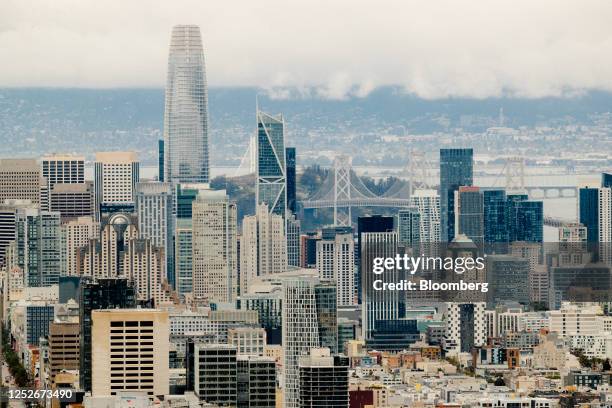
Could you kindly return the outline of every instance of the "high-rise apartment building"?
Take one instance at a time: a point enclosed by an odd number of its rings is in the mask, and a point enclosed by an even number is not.
[[[282,336],[283,354],[284,408],[300,408],[299,358],[308,355],[311,349],[319,347],[318,321],[316,308],[315,289],[319,279],[311,277],[298,277],[291,279],[283,280]]]
[[[47,155],[42,158],[40,165],[43,177],[47,180],[49,190],[50,192],[55,184],[80,184],[85,183],[85,156],[65,155]]]
[[[178,294],[181,298],[193,291],[193,260],[192,237],[192,222],[191,218],[177,218],[174,236],[174,248],[175,288]]]
[[[145,239],[150,239],[153,246],[163,249],[165,269],[167,276],[164,276],[169,282],[174,283],[173,243],[172,238],[173,231],[172,202],[172,191],[170,183],[152,182],[138,182],[135,188],[135,205],[138,218],[138,227],[139,237]]]
[[[323,348],[311,349],[309,355],[300,358],[299,367],[300,385],[299,383],[300,403],[300,407],[322,407],[320,406],[343,408],[349,406],[349,391],[348,387],[349,377],[348,373],[349,363],[348,357],[338,356],[332,356],[329,349]]]
[[[455,237],[455,192],[461,186],[473,186],[473,149],[469,148],[440,149],[440,208],[441,230],[441,238],[442,242],[451,242]]]
[[[465,303],[456,303],[447,303],[447,309],[445,314],[446,322],[446,333],[443,340],[443,346],[447,352],[471,352],[472,348],[478,346],[483,346],[486,342],[486,327],[485,306],[485,302]]]
[[[612,187],[602,188],[599,191],[598,197],[599,203],[598,228],[600,248],[599,260],[609,265],[612,264]]]
[[[110,396],[125,392],[143,392],[150,396],[169,394],[169,335],[168,312],[154,309],[106,309],[104,310],[94,310],[91,315],[92,321],[92,358],[91,362],[92,382],[92,396]]]
[[[79,266],[78,259],[79,249],[88,245],[90,240],[98,237],[100,233],[100,226],[99,222],[94,221],[91,216],[88,217],[79,217],[68,222],[60,224],[60,266],[61,276],[77,276],[79,271]]]
[[[15,241],[16,235],[16,215],[20,208],[22,209],[31,208],[35,205],[28,200],[8,200],[3,203],[0,203],[0,268],[6,264],[5,257],[8,245],[13,241]]]
[[[95,201],[95,210],[99,220],[100,205],[105,204],[122,204],[129,205],[134,203],[134,191],[136,184],[139,180],[139,164],[136,153],[132,152],[117,152],[98,152],[95,156],[94,179]]]
[[[18,266],[23,272],[26,284],[31,287],[40,286],[49,286],[57,283],[60,275],[60,214],[56,212],[43,211],[33,208],[22,208],[16,212],[16,232],[15,239],[17,252],[16,263],[10,267]]]
[[[85,391],[92,391],[92,311],[103,309],[117,309],[121,308],[128,309],[136,307],[136,295],[134,287],[129,283],[127,279],[110,279],[104,278],[99,279],[95,282],[81,282],[81,289],[79,310],[80,334],[80,350],[79,379],[81,388]],[[107,333],[107,339],[111,338]],[[167,355],[164,360],[168,360]]]
[[[224,189],[217,191],[201,191],[193,203],[192,225],[193,269],[193,294],[195,298],[206,299],[212,302],[233,302],[237,294],[237,262],[236,239],[237,219],[236,204],[230,201]]]
[[[419,241],[423,244],[431,243],[432,244],[440,243],[440,198],[438,194],[435,190],[416,190],[410,198],[411,206],[417,209],[419,214],[420,232]]]
[[[284,120],[282,115],[273,116],[257,110],[257,170],[256,202],[258,204],[266,203],[270,212],[285,217],[287,206],[286,175]]]
[[[49,190],[46,187],[47,183],[42,177],[39,165],[35,159],[0,159],[0,203],[4,203],[7,200],[29,200],[34,204],[40,204],[41,198],[41,186],[45,192]]]
[[[333,353],[337,353],[338,340],[337,307],[337,302],[336,285],[334,281],[322,280],[315,285],[315,300],[317,319],[319,346],[329,348]]]
[[[317,261],[316,266],[320,279],[332,280],[336,283],[337,301],[337,306],[349,306],[355,304],[355,287],[354,283],[355,271],[355,258],[354,260],[355,248],[351,227],[338,227],[332,229],[334,234],[328,234],[324,229],[323,239],[317,242]]]
[[[163,148],[164,156],[164,181],[172,183],[207,183],[209,179],[209,133],[208,100],[204,52],[202,40],[199,27],[194,25],[176,25],[172,30],[168,60],[168,66],[165,99],[164,128],[163,132],[164,140]]]
[[[241,293],[247,293],[249,283],[258,276],[283,272],[287,270],[287,242],[284,231],[285,220],[278,214],[270,213],[266,203],[257,204],[256,215],[243,218],[240,251]]]
[[[301,222],[297,218],[295,214],[289,214],[288,212],[286,222],[287,260],[288,266],[300,266],[300,251],[301,247],[300,242]]]
[[[420,241],[421,230],[420,225],[420,214],[418,208],[413,207],[398,210],[397,222],[398,238],[400,242],[410,247],[418,245]]]
[[[468,186],[460,186],[455,192],[455,207],[454,211],[455,215],[455,238],[460,234],[465,235],[477,245],[483,244],[484,240],[484,207],[483,194],[478,187]]]

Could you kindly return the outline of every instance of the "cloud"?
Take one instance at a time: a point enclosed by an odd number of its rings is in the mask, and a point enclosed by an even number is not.
[[[337,99],[365,96],[378,86],[395,85],[424,98],[513,96],[536,97],[578,94],[589,89],[612,90],[612,27],[609,23],[612,3],[606,0],[581,1],[532,0],[442,0],[431,2],[412,0],[319,0],[288,2],[281,0],[206,0],[151,1],[143,0],[53,0],[4,0],[0,6],[0,86],[121,87],[163,87],[165,82],[167,51],[171,27],[176,24],[191,23],[200,25],[204,39],[209,86],[257,86],[273,97],[286,98],[315,97]]]

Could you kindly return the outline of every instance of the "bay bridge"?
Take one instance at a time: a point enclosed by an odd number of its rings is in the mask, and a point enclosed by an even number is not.
[[[431,172],[432,168],[425,160],[416,153],[412,152],[409,164],[404,170],[406,180],[398,179],[383,195],[377,195],[368,189],[352,167],[351,157],[344,155],[337,156],[323,183],[317,192],[307,199],[301,202],[303,209],[315,209],[332,208],[334,213],[334,225],[351,225],[351,208],[356,207],[406,207],[411,205],[410,197],[418,190],[438,188],[432,182]],[[525,186],[524,161],[521,157],[512,157],[507,159],[502,173],[506,180],[504,187],[485,186],[481,189],[505,189],[509,192],[526,193],[532,198],[571,198],[577,196],[577,188],[573,186]],[[558,227],[574,222],[549,216],[544,216],[544,225]]]

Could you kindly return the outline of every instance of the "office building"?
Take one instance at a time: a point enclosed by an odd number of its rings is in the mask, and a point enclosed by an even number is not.
[[[587,236],[588,232],[586,227],[579,223],[571,223],[559,227],[559,242],[572,243],[583,243],[587,242]]]
[[[598,195],[599,203],[598,230],[599,234],[600,252],[599,257],[600,261],[610,265],[612,264],[612,188],[601,188]]]
[[[317,313],[316,308],[315,287],[318,282],[318,278],[308,277],[298,277],[291,279],[283,280],[282,334],[283,354],[283,388],[284,408],[300,408],[300,393],[299,358],[309,354],[311,349],[319,347],[319,337]]]
[[[237,405],[237,350],[235,346],[227,344],[201,344],[194,344],[194,391],[200,400],[218,406],[227,406],[229,407]]]
[[[518,257],[503,255],[488,255],[486,258],[486,264],[487,280],[489,283],[489,290],[487,294],[490,302],[494,305],[510,301],[515,301],[527,305],[530,301],[530,289],[529,285],[530,269],[530,263],[528,259]]]
[[[376,320],[392,320],[404,317],[405,305],[405,295],[399,291],[381,290],[374,290],[373,286],[374,280],[382,280],[386,282],[399,282],[403,279],[404,273],[396,268],[386,271],[380,275],[373,273],[374,258],[393,258],[399,253],[398,236],[396,232],[369,232],[361,234],[362,244],[361,252],[362,298],[362,335],[364,339],[368,339],[375,327]]]
[[[416,320],[401,319],[399,320],[376,320],[374,327],[370,335],[366,340],[366,349],[371,350],[384,351],[398,353],[409,348],[411,344],[416,343],[420,338],[420,334],[418,329]]]
[[[166,278],[164,258],[162,249],[153,245],[151,239],[145,239],[135,238],[127,241],[121,261],[122,261],[121,276],[127,277],[135,285],[137,300],[142,301],[148,301],[153,300],[155,305],[173,301],[171,291],[168,286]]]
[[[397,225],[399,242],[407,246],[412,247],[418,245],[420,241],[421,229],[420,214],[418,208],[413,207],[398,210],[398,218]]]
[[[300,242],[301,222],[296,218],[295,214],[288,214],[286,220],[287,262],[289,266],[300,267],[300,258],[301,256],[300,251],[301,247]]]
[[[601,187],[604,188],[612,188],[612,173],[604,173],[606,172],[602,173],[601,182]]]
[[[5,259],[6,252],[8,247],[11,242],[15,241],[16,233],[16,219],[19,209],[24,209],[31,208],[34,206],[30,200],[8,200],[5,202],[0,204],[0,268],[6,264]]]
[[[240,356],[237,357],[237,408],[264,408],[276,406],[276,364],[274,359],[268,357]]]
[[[11,268],[17,266],[23,271],[26,284],[31,287],[50,286],[58,283],[58,279],[60,275],[60,214],[56,212],[41,211],[34,208],[22,208],[16,212],[16,230],[15,239],[17,254],[14,265],[10,265]]]
[[[472,348],[478,346],[483,346],[486,342],[485,302],[467,303],[452,303],[447,303],[446,318],[447,323],[445,336],[443,340],[443,347],[447,353],[471,352]]]
[[[338,337],[337,314],[337,302],[336,285],[334,281],[328,281],[322,280],[315,285],[315,301],[317,317],[318,334],[319,342],[319,347],[325,347],[330,349],[332,353],[337,353]]]
[[[287,198],[286,183],[285,143],[284,126],[284,120],[282,115],[274,116],[257,110],[257,167],[256,204],[266,203],[270,213],[279,215],[285,217],[287,207],[286,202]]]
[[[349,378],[348,374],[349,362],[348,357],[338,356],[332,356],[329,349],[320,348],[311,350],[308,356],[301,357],[299,363],[299,374],[300,378],[299,391],[299,406],[304,407],[331,407],[344,408],[349,406],[349,393],[348,386]]]
[[[394,221],[393,217],[390,217],[378,215],[371,215],[373,216],[362,217],[358,217],[357,228],[357,247],[356,260],[358,268],[355,278],[358,299],[358,303],[361,304],[363,300],[362,278],[364,274],[362,266],[364,265],[363,261],[362,250],[363,246],[362,241],[362,233],[379,232],[389,232],[394,230]]]
[[[287,242],[284,232],[284,225],[285,221],[281,215],[270,213],[267,204],[263,203],[256,206],[256,215],[243,217],[242,232],[240,246],[241,293],[247,293],[249,283],[258,276],[285,272],[287,268]]]
[[[441,237],[442,242],[449,242],[453,240],[456,234],[455,227],[455,192],[461,186],[473,186],[473,149],[469,148],[463,149],[440,149],[440,203]]]
[[[334,281],[336,283],[337,295],[337,306],[350,306],[356,303],[354,278],[355,276],[355,262],[354,258],[355,250],[351,227],[345,227],[344,230],[337,231],[331,236],[326,236],[321,240],[317,242],[317,261],[316,266],[320,278]]]
[[[592,188],[587,187],[579,189],[579,222],[587,228],[587,242],[591,243],[595,243],[599,242],[599,188]]]
[[[581,307],[576,304],[562,304],[560,309],[556,310],[550,310],[549,315],[550,331],[558,333],[559,336],[563,338],[567,336],[588,336],[601,334],[600,311],[596,306],[588,307]]]
[[[533,242],[543,242],[543,202],[528,200],[527,195],[517,194],[517,195],[507,195],[508,227],[510,235],[509,238],[510,242],[518,241]]]
[[[454,211],[455,215],[455,238],[460,234],[465,235],[477,245],[483,244],[484,240],[484,219],[483,194],[478,187],[466,186],[460,186],[455,192],[455,207]]]
[[[41,160],[41,167],[42,175],[47,181],[49,191],[52,191],[55,184],[81,184],[85,183],[84,169],[85,167],[85,156],[65,155],[50,155],[44,156]]]
[[[257,327],[237,327],[228,329],[228,343],[236,346],[238,355],[255,356],[264,356],[264,348],[266,344],[266,333],[265,329]]]
[[[172,204],[172,191],[170,183],[152,182],[138,182],[135,188],[135,205],[138,218],[138,226],[139,238],[147,239],[151,240],[152,245],[163,250],[165,269],[167,276],[163,277],[171,283],[174,282],[174,255],[172,236],[173,231]]]
[[[81,388],[85,391],[91,391],[92,387],[92,311],[103,309],[128,309],[136,307],[136,296],[134,287],[130,285],[127,279],[98,279],[96,283],[90,282],[82,282],[79,310],[80,314],[79,318],[80,326],[80,353],[79,376]]]
[[[199,27],[194,25],[178,25],[173,27],[170,43],[165,99],[164,127],[163,132],[164,142],[163,147],[164,155],[164,181],[172,183],[209,183],[209,133],[208,96],[203,45]]]
[[[100,232],[100,226],[99,222],[94,221],[91,216],[77,218],[60,225],[60,266],[61,276],[77,276],[79,271],[78,259],[79,249],[88,245],[90,240],[99,236]]]
[[[265,329],[267,344],[281,344],[282,338],[282,290],[276,285],[257,285],[254,289],[251,285],[250,293],[242,293],[240,297],[240,306],[242,310],[256,311],[258,316],[258,320],[261,327]]]
[[[504,190],[485,190],[482,192],[483,198],[483,220],[484,242],[488,244],[497,243],[505,243],[509,242],[509,238],[507,204],[507,198]]]
[[[164,182],[164,161],[165,163],[164,154],[164,141],[165,140],[162,139],[158,140],[158,181],[160,182]]]
[[[193,292],[193,264],[192,235],[192,222],[191,218],[177,218],[176,222],[174,242],[175,246],[174,250],[175,260],[174,258],[175,272],[175,287],[178,295],[182,298],[187,294]]]
[[[316,243],[322,238],[315,232],[307,232],[300,236],[300,267],[305,268],[312,268],[316,267],[316,250],[317,248]]]
[[[168,312],[154,309],[106,309],[104,310],[94,310],[91,315],[92,321],[92,396],[110,396],[125,392],[143,392],[149,396],[169,394],[169,339]]]
[[[419,214],[420,230],[419,240],[422,244],[431,243],[436,244],[440,242],[440,198],[438,194],[435,190],[416,190],[410,198],[412,207],[416,208]],[[432,245],[421,245],[426,248]]]
[[[52,386],[55,385],[55,376],[59,373],[66,370],[79,370],[80,352],[79,344],[80,334],[80,327],[78,323],[58,322],[52,322],[49,327],[49,333],[48,337],[50,378]]]
[[[90,182],[77,184],[56,183],[49,189],[49,210],[55,212],[59,212],[63,223],[83,216],[94,216],[95,212],[94,203],[94,195],[93,186]]]
[[[230,201],[224,189],[217,191],[201,191],[193,203],[192,225],[193,269],[193,292],[194,298],[207,300],[213,302],[233,302],[237,295],[237,262],[236,239],[237,219],[236,204]]]
[[[41,186],[48,191],[46,187],[47,183],[42,177],[39,165],[35,159],[0,159],[0,203],[4,203],[7,200],[28,200],[35,204],[40,204],[41,194]]]
[[[112,152],[99,152],[95,154],[94,173],[95,209],[98,221],[100,218],[101,205],[133,205],[134,201],[134,191],[136,184],[139,180],[139,164],[136,153],[132,152],[123,152],[116,151]]]
[[[297,185],[296,172],[296,147],[287,147],[285,150],[286,153],[285,158],[286,167],[287,193],[287,207],[288,211],[293,214],[297,214],[297,208],[296,189]]]

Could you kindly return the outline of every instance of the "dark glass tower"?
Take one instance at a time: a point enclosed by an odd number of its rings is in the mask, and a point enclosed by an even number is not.
[[[477,245],[482,244],[484,240],[484,221],[483,194],[478,187],[469,187],[461,186],[457,193],[458,201],[456,206],[458,210],[457,218],[459,223],[456,227],[459,233],[466,235],[469,238]]]
[[[315,285],[315,298],[320,346],[329,348],[332,353],[337,353],[338,337],[337,314],[337,304],[336,287],[335,283],[323,281]]]
[[[165,140],[162,139],[158,140],[158,180],[161,182],[165,181],[164,180],[164,141]]]
[[[602,178],[601,187],[605,188],[612,187],[612,173],[602,173]]]
[[[579,220],[587,229],[587,242],[591,242],[595,243],[599,241],[599,188],[581,188],[579,191]]]
[[[543,201],[529,201],[527,195],[508,195],[507,206],[509,224],[510,238],[511,242],[519,241],[532,242],[543,242]]]
[[[85,391],[91,391],[92,383],[92,347],[91,331],[92,319],[91,315],[93,310],[120,308],[136,308],[135,288],[129,284],[127,279],[104,278],[106,279],[100,279],[95,283],[81,281],[80,312],[80,323],[81,327],[80,346],[81,350],[80,359],[80,382],[81,388]]]
[[[473,186],[473,149],[469,148],[462,148],[460,149],[440,149],[440,208],[441,240],[444,242],[450,242],[455,236],[454,192],[461,186]]]
[[[257,114],[257,175],[256,198],[256,204],[267,203],[270,213],[281,215],[284,219],[287,206],[285,152],[284,127],[284,121],[282,115],[274,116],[258,111]]]
[[[296,190],[296,151],[295,147],[286,147],[286,177],[287,185],[287,209],[295,215],[297,211]]]
[[[388,232],[393,231],[394,225],[394,218],[380,215],[373,215],[371,216],[358,218],[357,239],[357,252],[355,257],[357,264],[355,280],[358,296],[358,303],[362,304],[361,272],[361,266],[362,240],[361,236],[363,233],[376,232]]]
[[[484,241],[487,243],[507,243],[509,240],[508,224],[506,206],[507,200],[505,190],[485,190],[483,193],[483,208],[484,212],[483,216],[484,222]]]

